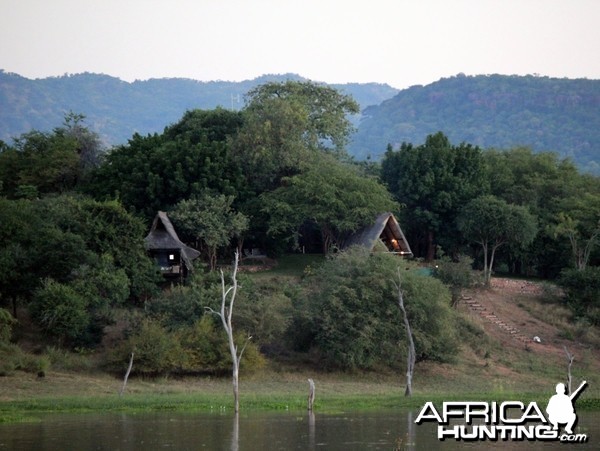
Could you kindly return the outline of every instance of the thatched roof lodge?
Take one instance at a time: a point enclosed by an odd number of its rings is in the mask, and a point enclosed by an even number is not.
[[[193,270],[193,260],[200,256],[200,252],[184,244],[179,238],[170,220],[165,212],[159,211],[155,217],[150,231],[145,240],[146,248],[150,256],[154,258],[160,268],[162,274],[167,278],[171,279],[178,278],[182,279],[186,277],[189,272]]]
[[[375,252],[382,250],[403,256],[412,256],[412,252],[408,243],[395,216],[390,212],[380,214],[372,225],[363,228],[353,235],[346,243],[344,247],[346,248],[357,245],[367,247],[370,251]]]

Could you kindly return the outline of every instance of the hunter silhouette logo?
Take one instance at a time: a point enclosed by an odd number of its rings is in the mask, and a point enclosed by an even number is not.
[[[485,440],[495,441],[499,440],[525,441],[556,441],[574,443],[582,443],[588,440],[587,434],[574,434],[573,429],[577,422],[574,403],[588,383],[584,380],[572,394],[567,395],[564,383],[556,384],[556,394],[551,397],[546,408],[547,418],[534,400],[528,404],[519,401],[491,402],[463,401],[443,402],[440,410],[431,402],[426,402],[417,417],[414,423],[433,422],[438,423],[437,436],[439,440],[453,439],[466,441]],[[560,425],[564,425],[564,432],[560,433]]]
[[[569,435],[573,434],[572,429],[576,424],[577,420],[577,416],[574,409],[573,403],[588,383],[584,380],[579,387],[570,395],[565,395],[565,385],[559,382],[556,386],[556,394],[551,397],[546,410],[549,420],[553,426],[553,430],[558,430],[558,424],[566,424],[565,431]]]

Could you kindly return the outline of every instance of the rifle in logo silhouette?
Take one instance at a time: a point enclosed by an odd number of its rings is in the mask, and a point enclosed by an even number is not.
[[[556,385],[556,394],[550,398],[546,411],[548,414],[548,419],[552,423],[554,431],[558,429],[558,424],[566,424],[565,432],[572,435],[572,429],[578,419],[573,406],[573,402],[588,384],[584,380],[577,389],[572,394],[568,395],[565,394],[565,386],[562,382]]]

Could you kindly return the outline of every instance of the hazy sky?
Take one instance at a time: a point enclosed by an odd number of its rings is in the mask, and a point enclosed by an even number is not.
[[[399,88],[428,83],[462,72],[466,74],[537,74],[558,77],[600,79],[600,0],[202,0],[0,0],[0,69],[33,78],[84,72],[102,73],[128,80],[169,77],[182,77],[200,80],[245,80],[265,74],[294,72],[316,81],[332,83],[355,82],[383,82]]]

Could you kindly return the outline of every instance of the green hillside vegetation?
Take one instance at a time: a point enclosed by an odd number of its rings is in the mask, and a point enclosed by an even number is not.
[[[348,150],[358,158],[380,159],[389,143],[398,148],[403,142],[416,144],[424,142],[426,136],[442,130],[454,144],[464,142],[486,149],[509,149],[517,147],[527,147],[537,152],[557,152],[561,158],[570,157],[580,169],[600,175],[600,81],[583,79],[557,79],[548,77],[488,75],[470,76],[458,75],[424,86],[416,86],[403,90],[394,97],[378,105],[370,106],[363,111],[363,118]]]
[[[358,160],[381,158],[388,144],[397,147],[404,143],[422,144],[428,135],[443,131],[453,143],[469,143],[484,149],[508,149],[525,146],[536,152],[555,152],[562,158],[569,157],[584,171],[599,174],[598,157],[600,150],[600,81],[583,79],[559,79],[535,76],[480,75],[476,76],[457,75],[425,86],[414,86],[400,91],[384,84],[370,83],[352,83],[329,86],[355,98],[362,113],[350,116],[356,129],[346,150]],[[153,79],[128,82],[103,74],[86,73],[32,80],[0,70],[0,140],[10,143],[13,138],[33,130],[47,132],[60,123],[64,114],[73,111],[86,116],[88,127],[108,146],[126,144],[133,134],[161,133],[165,126],[177,122],[185,110],[222,108],[240,111],[245,105],[245,93],[266,82],[307,81],[297,74],[268,75],[240,82],[218,81],[203,82],[187,79]]]
[[[416,347],[417,367],[434,375],[438,370],[470,378],[465,359],[476,359],[484,376],[492,363],[521,373],[539,370],[542,357],[506,352],[460,309],[460,291],[489,284],[492,273],[541,279],[562,285],[563,294],[550,300],[566,319],[560,332],[579,350],[593,353],[584,363],[589,371],[596,369],[600,304],[600,178],[582,173],[568,160],[522,148],[488,151],[467,143],[456,145],[442,132],[427,136],[425,144],[389,147],[381,164],[356,163],[346,152],[353,126],[349,118],[360,106],[349,96],[329,87],[308,82],[286,81],[264,83],[247,92],[248,104],[240,112],[222,109],[190,110],[159,134],[134,134],[126,143],[101,152],[98,135],[86,128],[83,116],[72,114],[50,132],[31,131],[0,149],[0,375],[11,381],[22,372],[51,378],[53,369],[121,375],[134,352],[134,377],[225,375],[232,364],[226,337],[218,318],[206,313],[206,306],[218,311],[222,292],[219,268],[228,273],[235,250],[259,248],[267,255],[263,272],[251,273],[255,262],[242,261],[239,294],[233,316],[236,344],[246,346],[241,368],[245,376],[278,370],[335,372],[342,378],[349,374],[391,375],[405,372],[407,339],[398,308],[396,282],[400,280]],[[167,211],[181,239],[202,252],[194,270],[183,284],[166,284],[146,252],[143,239],[157,210]],[[399,219],[416,256],[408,261],[390,253],[343,247],[349,235],[370,224],[383,211],[392,211]],[[544,375],[555,378],[559,365],[556,360]],[[429,385],[443,391],[443,378]],[[496,352],[495,361],[480,363]]]
[[[98,134],[101,140],[108,145],[124,144],[136,132],[143,135],[162,132],[166,125],[176,122],[186,110],[222,108],[240,110],[244,105],[244,96],[249,90],[267,82],[307,81],[296,74],[268,75],[240,82],[218,81],[203,82],[179,78],[139,80],[130,83],[108,75],[89,73],[67,75],[33,80],[0,70],[0,139],[9,143],[12,138],[33,130],[47,132],[60,123],[64,114],[70,111],[84,114],[91,130]],[[353,97],[363,107],[378,104],[399,92],[388,85],[374,83],[351,83],[331,86]]]

